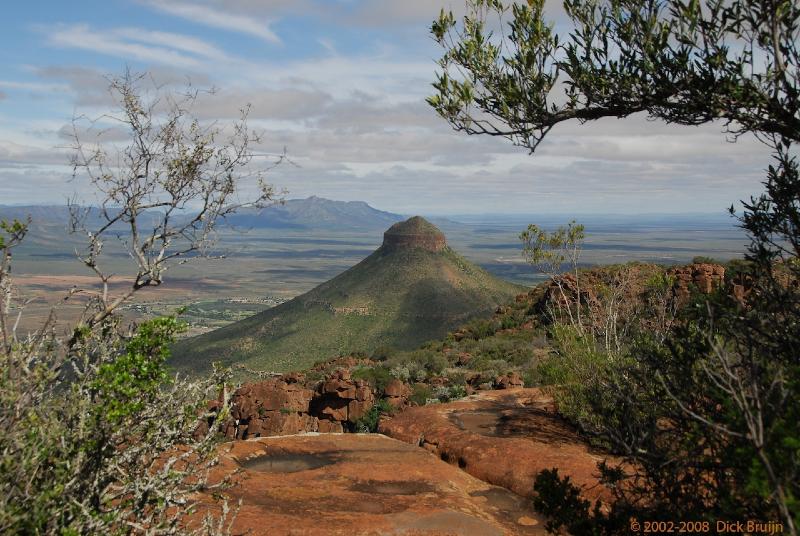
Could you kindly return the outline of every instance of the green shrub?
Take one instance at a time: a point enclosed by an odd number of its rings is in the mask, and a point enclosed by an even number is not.
[[[427,385],[418,383],[413,385],[412,389],[412,393],[409,398],[410,402],[411,402],[419,406],[423,406],[426,405],[428,399],[432,398],[432,393],[431,388]]]
[[[713,258],[706,256],[694,256],[691,261],[694,264],[723,264],[723,263]]]
[[[535,496],[533,503],[534,509],[548,518],[544,528],[551,534],[560,534],[565,531],[569,534],[577,536],[608,536],[631,533],[630,517],[613,506],[609,512],[602,510],[600,500],[596,501],[594,507],[590,509],[590,502],[580,497],[581,490],[571,480],[569,476],[560,477],[557,468],[539,472],[534,481]]]
[[[466,386],[463,384],[450,385],[449,400],[455,400],[463,398],[467,395],[466,390]]]
[[[370,385],[379,393],[383,393],[386,387],[393,378],[388,367],[384,365],[377,365],[373,367],[362,366],[355,368],[352,372],[353,379],[358,379],[366,381]]]
[[[563,527],[571,534],[584,534],[583,528],[588,521],[589,511],[589,502],[581,498],[579,488],[572,484],[569,476],[560,479],[557,468],[553,468],[539,473],[535,478],[534,487],[536,494],[533,502],[535,510],[549,518],[544,527],[549,533],[558,534]]]
[[[597,414],[591,409],[590,398],[603,395],[605,391],[597,384],[615,373],[615,369],[621,368],[626,361],[623,357],[610,355],[599,348],[591,337],[583,334],[573,326],[556,323],[551,327],[552,341],[555,352],[537,366],[536,373],[540,382],[550,387],[560,413],[584,432],[594,433],[605,422],[603,416]]]
[[[393,408],[386,399],[379,399],[362,418],[356,421],[354,425],[354,430],[358,433],[373,433],[377,432],[378,424],[381,414],[391,414]]]
[[[523,322],[523,315],[511,314],[507,314],[502,317],[500,323],[500,329],[513,329],[519,327]]]

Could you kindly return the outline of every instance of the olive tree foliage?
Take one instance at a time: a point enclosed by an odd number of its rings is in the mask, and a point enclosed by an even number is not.
[[[765,192],[746,201],[738,220],[751,237],[743,279],[747,296],[738,300],[726,292],[699,300],[670,325],[666,336],[643,337],[632,346],[624,367],[583,388],[600,436],[628,459],[633,475],[621,468],[603,471],[618,497],[609,515],[619,514],[617,521],[644,514],[646,519],[778,518],[788,534],[797,534],[800,508],[800,423],[796,401],[800,393],[800,290],[800,180],[796,150],[800,137],[800,4],[791,0],[564,0],[570,31],[559,35],[546,19],[543,0],[508,3],[498,0],[468,0],[467,15],[460,21],[445,11],[432,26],[433,36],[445,49],[430,105],[459,132],[504,137],[533,152],[555,125],[568,120],[586,121],[642,113],[652,119],[680,125],[719,124],[732,141],[751,134],[772,149],[773,161],[766,172]],[[610,533],[623,527],[609,518],[593,524],[576,523],[569,529],[577,533]],[[540,489],[562,489],[551,482]]]
[[[798,142],[800,127],[800,56],[798,49],[800,6],[791,0],[611,0],[603,1],[567,0],[562,3],[574,29],[566,36],[558,35],[546,18],[543,0],[509,3],[498,0],[468,0],[468,14],[459,25],[452,13],[443,12],[432,27],[433,36],[445,49],[430,105],[458,131],[504,137],[533,151],[556,124],[573,119],[583,122],[608,117],[625,117],[638,112],[673,124],[697,125],[720,119],[733,137],[752,132],[769,142],[778,137]],[[490,31],[496,20],[501,24],[499,33]]]
[[[190,114],[195,92],[177,94],[150,84],[147,77],[128,74],[110,80],[110,90],[120,109],[91,123],[101,129],[110,125],[125,132],[127,143],[103,143],[100,138],[75,137],[74,181],[90,181],[98,195],[99,209],[83,210],[73,204],[71,230],[85,234],[88,246],[77,257],[97,275],[97,289],[74,289],[64,299],[76,300],[85,294],[83,315],[65,330],[56,307],[34,332],[22,334],[18,327],[27,302],[12,281],[12,252],[24,241],[29,222],[1,222],[0,227],[0,494],[0,534],[227,534],[235,509],[223,501],[213,506],[207,502],[226,488],[228,479],[209,479],[219,448],[214,431],[197,427],[201,420],[213,418],[206,401],[217,398],[221,402],[217,419],[227,413],[230,373],[216,370],[210,378],[196,381],[169,375],[165,365],[171,342],[186,327],[172,315],[125,326],[118,308],[143,288],[161,285],[169,268],[207,253],[216,223],[239,207],[271,203],[276,193],[262,180],[263,170],[251,171],[253,134],[247,128],[245,111],[241,120],[227,130],[217,125],[204,125]],[[106,239],[120,240],[132,259],[134,277],[127,279],[127,288],[111,290],[112,276],[103,265]],[[249,198],[243,182],[250,178],[258,187]]]

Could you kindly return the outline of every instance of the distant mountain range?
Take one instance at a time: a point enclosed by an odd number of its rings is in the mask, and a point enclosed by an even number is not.
[[[305,199],[293,199],[262,209],[244,209],[226,218],[225,223],[234,227],[260,229],[324,229],[332,231],[341,230],[381,230],[403,219],[401,215],[375,209],[363,201],[336,201],[313,196]],[[35,227],[66,226],[69,218],[69,212],[66,206],[61,205],[39,206],[35,205],[23,206],[8,206],[0,205],[0,219],[15,219],[23,220],[30,216]],[[89,217],[96,216],[96,212],[92,210]]]
[[[255,209],[243,210],[226,219],[227,223],[236,227],[255,228],[349,230],[367,230],[384,229],[388,226],[405,218],[401,215],[375,209],[363,201],[338,201],[312,196],[305,199],[294,199],[259,210]]]
[[[301,370],[320,360],[355,351],[372,352],[381,347],[409,350],[426,341],[440,338],[469,319],[489,313],[524,288],[498,279],[465,259],[448,247],[440,230],[422,218],[415,217],[391,227],[384,235],[383,245],[357,265],[306,293],[280,305],[217,330],[179,342],[174,348],[170,365],[186,373],[205,373],[216,360],[230,366],[240,364],[257,369],[280,371]]]

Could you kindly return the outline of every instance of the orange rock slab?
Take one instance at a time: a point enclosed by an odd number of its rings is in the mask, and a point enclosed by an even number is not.
[[[560,474],[570,476],[574,483],[583,489],[583,495],[590,500],[608,498],[608,491],[599,484],[597,464],[604,459],[616,460],[604,453],[590,448],[555,412],[552,399],[536,388],[495,391],[483,391],[459,401],[411,408],[393,417],[382,419],[378,426],[380,432],[405,442],[420,446],[483,481],[508,489],[521,496],[532,497],[534,479],[539,472],[546,469],[558,468]]]
[[[235,473],[234,486],[224,492],[232,504],[241,500],[241,507],[233,525],[233,534],[270,535],[486,535],[544,535],[544,520],[532,511],[529,501],[506,490],[481,481],[419,448],[378,434],[307,434],[237,441],[220,446],[221,460],[214,477]]]

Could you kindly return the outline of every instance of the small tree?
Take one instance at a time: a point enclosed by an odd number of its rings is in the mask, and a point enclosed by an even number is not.
[[[91,127],[120,126],[129,134],[128,143],[121,146],[85,141],[76,134],[74,167],[76,180],[87,177],[99,193],[99,209],[83,209],[73,203],[71,230],[85,232],[88,247],[78,258],[96,274],[100,290],[77,289],[72,292],[89,296],[81,319],[64,334],[55,323],[55,310],[33,334],[21,335],[17,328],[25,303],[19,300],[11,275],[11,252],[23,241],[28,227],[25,222],[2,222],[0,236],[0,430],[0,534],[123,534],[228,533],[230,508],[223,502],[221,513],[189,526],[186,518],[202,506],[198,493],[222,489],[227,481],[209,481],[209,472],[216,462],[217,442],[213,428],[204,434],[198,423],[215,415],[207,410],[205,401],[221,397],[218,417],[225,418],[229,373],[219,372],[201,382],[168,376],[165,366],[171,342],[185,327],[174,317],[159,318],[125,327],[116,310],[143,288],[161,285],[168,268],[206,254],[217,222],[241,206],[260,206],[273,200],[275,191],[262,180],[263,168],[250,171],[252,134],[247,128],[246,115],[227,132],[216,125],[204,126],[190,114],[195,91],[177,96],[157,87],[148,93],[142,86],[148,78],[128,74],[111,80],[110,90],[121,108],[91,123]],[[102,265],[104,246],[107,238],[118,238],[133,260],[135,274],[129,287],[114,297],[108,289],[112,276]],[[255,179],[258,191],[249,200],[241,182],[247,178]]]
[[[519,237],[523,244],[523,255],[528,262],[547,275],[555,282],[559,290],[561,298],[566,307],[571,323],[582,329],[580,290],[578,272],[578,263],[585,237],[585,226],[576,223],[573,219],[566,227],[560,227],[550,234],[538,226],[531,224]],[[560,276],[565,262],[569,264],[569,269],[574,273],[576,289],[576,312],[573,316],[571,301],[565,294],[562,280]]]
[[[248,106],[242,109],[239,121],[224,129],[215,123],[203,124],[190,113],[199,92],[190,87],[185,93],[169,93],[152,84],[150,90],[143,87],[149,78],[127,72],[124,76],[110,80],[110,91],[120,109],[94,119],[79,117],[73,121],[73,177],[88,179],[100,196],[99,208],[83,208],[75,202],[70,203],[70,230],[87,235],[87,249],[78,255],[81,262],[96,274],[101,283],[101,292],[80,291],[90,295],[90,307],[79,325],[90,328],[101,323],[140,289],[160,285],[169,268],[208,254],[214,242],[216,227],[227,216],[244,207],[262,207],[276,199],[277,195],[272,185],[264,181],[265,166],[252,167],[251,145],[260,141],[257,134],[247,128]],[[107,238],[117,238],[134,262],[135,276],[127,291],[113,298],[108,293],[108,282],[112,275],[106,272],[99,261]],[[108,145],[90,139],[93,134],[98,139],[108,127],[123,129],[131,141],[125,146]],[[249,181],[257,187],[255,195],[242,196],[243,181]],[[88,134],[81,137],[85,125]]]

